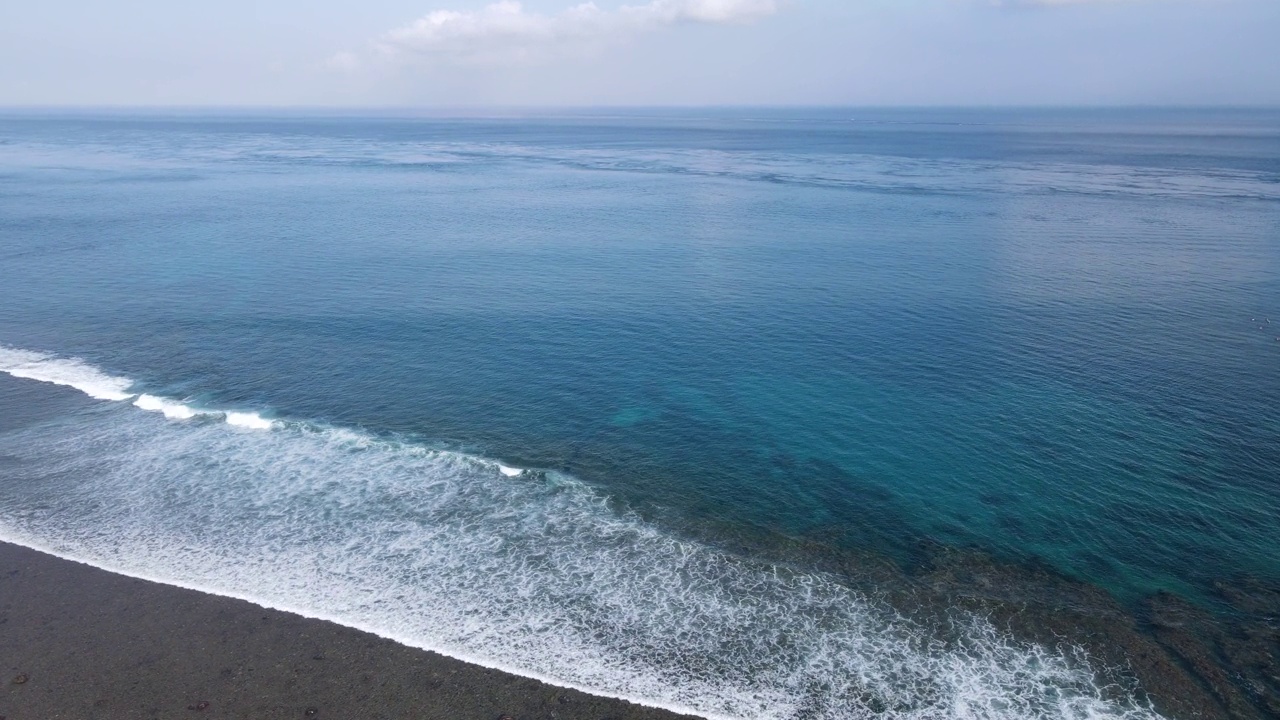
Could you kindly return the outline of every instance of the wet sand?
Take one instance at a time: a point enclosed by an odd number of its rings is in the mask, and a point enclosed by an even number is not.
[[[560,688],[409,647],[350,628],[261,607],[251,603],[125,577],[16,546],[0,542],[0,715],[7,720],[219,718],[273,719],[280,718],[434,718],[496,720],[505,715],[517,720],[672,720],[685,716]]]

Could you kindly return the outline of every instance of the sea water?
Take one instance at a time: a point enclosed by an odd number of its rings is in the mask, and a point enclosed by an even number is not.
[[[712,717],[1154,717],[1139,688],[1117,690],[1068,642],[1053,648],[1012,636],[979,613],[919,613],[813,563],[779,560],[743,538],[789,538],[812,551],[871,553],[909,570],[923,546],[975,549],[1007,563],[1034,562],[1130,602],[1167,590],[1208,606],[1221,578],[1280,579],[1280,111],[1252,110],[735,110],[550,112],[465,118],[420,114],[10,112],[0,122],[0,537],[116,571],[301,612],[530,677]]]

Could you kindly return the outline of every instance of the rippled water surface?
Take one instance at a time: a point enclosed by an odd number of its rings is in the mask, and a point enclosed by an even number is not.
[[[604,693],[725,717],[1137,717],[1153,714],[1141,692],[1100,682],[1078,653],[1012,637],[979,615],[933,608],[927,617],[800,561],[780,564],[756,551],[770,537],[882,557],[909,572],[925,547],[969,548],[1101,586],[1128,605],[1165,590],[1210,608],[1222,580],[1280,580],[1280,139],[1280,113],[1269,111],[724,111],[490,118],[10,115],[0,119],[0,371],[0,537],[137,575],[246,598],[365,628],[422,647]]]

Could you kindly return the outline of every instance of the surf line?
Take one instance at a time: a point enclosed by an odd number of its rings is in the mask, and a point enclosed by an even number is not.
[[[214,418],[220,415],[226,424],[248,430],[267,431],[279,429],[286,423],[280,420],[263,417],[262,413],[251,411],[202,408],[165,397],[134,391],[135,381],[129,378],[108,374],[95,366],[78,358],[65,358],[47,353],[13,348],[0,344],[0,371],[17,378],[25,379],[73,388],[96,400],[115,402],[133,401],[132,405],[144,411],[157,412],[172,420],[184,421],[201,417]],[[472,458],[493,465],[504,477],[515,478],[525,474],[528,469],[511,466],[485,458]]]
[[[143,410],[162,413],[167,419],[188,420],[200,416],[221,416],[229,425],[256,430],[270,430],[278,427],[278,421],[267,418],[256,412],[197,408],[175,400],[134,391],[135,380],[112,375],[78,358],[65,358],[45,353],[0,346],[0,370],[14,377],[73,388],[94,399],[115,402],[133,401],[133,405]]]

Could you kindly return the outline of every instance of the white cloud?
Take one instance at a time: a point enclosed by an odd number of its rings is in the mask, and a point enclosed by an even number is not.
[[[989,4],[999,7],[1057,7],[1089,4],[1093,5],[1108,4],[1116,4],[1126,2],[1140,2],[1144,0],[989,0]],[[1166,4],[1171,0],[1165,0]]]
[[[420,59],[438,63],[496,63],[523,60],[561,50],[586,47],[627,36],[682,24],[730,24],[745,23],[773,14],[777,6],[776,0],[654,0],[642,5],[624,5],[615,10],[604,10],[589,2],[568,8],[556,14],[526,12],[521,3],[513,0],[502,0],[477,11],[436,10],[408,25],[391,31],[374,43],[375,55],[384,60]],[[330,60],[330,66],[351,69],[355,56],[351,53],[340,53]]]

